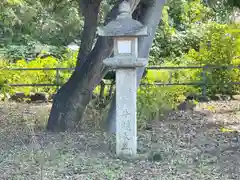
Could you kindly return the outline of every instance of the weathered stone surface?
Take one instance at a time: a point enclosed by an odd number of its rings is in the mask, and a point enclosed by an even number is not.
[[[128,2],[124,1],[120,4],[119,9],[119,14],[116,19],[108,23],[106,26],[97,28],[97,34],[100,36],[115,36],[113,37],[120,36],[134,36],[132,35],[141,36],[146,36],[148,32],[147,33],[147,28],[142,25],[139,21],[134,20],[130,14],[131,10],[130,5]]]
[[[135,69],[118,69],[116,72],[116,105],[117,103],[116,112],[116,121],[117,125],[116,126],[117,130],[116,139],[116,150],[118,155],[136,155],[137,151],[137,140],[136,107],[136,93],[137,89],[136,82],[137,77],[136,79],[137,74]]]
[[[130,56],[128,57],[118,57],[108,58],[104,60],[103,61],[104,64],[113,68],[130,68],[141,67],[145,67],[147,64],[147,59],[145,58],[138,58]]]

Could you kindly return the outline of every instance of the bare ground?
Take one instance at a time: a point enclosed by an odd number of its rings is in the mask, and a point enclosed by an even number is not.
[[[114,140],[102,132],[96,132],[66,133],[54,134],[45,132],[42,128],[45,125],[51,104],[25,104],[9,103],[8,108],[4,108],[2,103],[0,111],[0,179],[7,180],[18,179],[29,180],[61,180],[82,180],[86,179],[107,180],[127,179],[142,180],[146,179],[173,180],[212,180],[216,179],[225,180],[240,180],[240,174],[240,101],[223,101],[219,102],[200,103],[193,112],[173,112],[167,115],[161,120],[153,121],[151,130],[140,131],[138,135],[138,149],[141,158],[133,160],[120,160],[115,157],[113,152],[114,146]],[[234,131],[226,132],[222,127],[234,129]]]

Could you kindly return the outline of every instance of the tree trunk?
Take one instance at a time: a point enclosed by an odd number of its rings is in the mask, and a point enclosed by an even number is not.
[[[139,40],[138,53],[140,58],[148,58],[149,53],[152,46],[153,40],[159,23],[161,19],[162,11],[162,9],[165,3],[165,0],[151,0],[153,1],[147,0],[149,1],[141,2],[142,7],[139,8],[143,10],[144,11],[140,13],[139,21],[143,23],[143,24],[147,26],[149,33],[150,34],[146,37],[140,37]],[[114,93],[113,97],[108,114],[106,121],[106,130],[111,133],[115,133],[116,131],[116,94]],[[143,68],[137,68],[137,86],[139,86],[145,67],[141,67]]]
[[[62,86],[57,93],[54,99],[48,122],[47,129],[53,131],[58,131],[73,130],[82,118],[87,105],[91,99],[93,90],[95,89],[96,83],[99,78],[98,75],[100,74],[101,64],[102,60],[106,57],[111,53],[112,43],[113,42],[106,38],[99,38],[99,39],[94,49],[90,54],[86,60],[81,70],[75,70],[70,78],[67,83]],[[105,49],[100,48],[105,46]]]
[[[98,16],[98,11],[92,11],[97,9],[97,4],[90,4],[92,3],[101,1],[94,1],[87,5],[89,13],[84,12],[84,16],[89,20],[85,21],[84,30],[82,38],[82,42],[81,48],[79,52],[78,61],[76,68],[69,80],[59,90],[54,98],[53,103],[47,125],[47,130],[54,131],[72,131],[78,129],[85,110],[92,96],[92,93],[96,86],[101,80],[102,76],[101,72],[103,65],[102,61],[110,55],[112,51],[113,47],[113,42],[111,38],[105,37],[99,37],[94,48],[92,50],[92,44],[91,46],[86,42],[93,43],[93,36],[95,36],[97,24],[97,17],[91,18],[91,16]],[[118,4],[122,1],[119,1],[113,8],[106,18],[105,23],[106,23],[115,18],[118,12]],[[134,2],[137,0],[129,0]],[[89,29],[91,29],[91,34],[89,30]]]
[[[80,71],[81,67],[84,63],[90,53],[92,49],[93,44],[96,37],[96,32],[98,21],[98,16],[101,0],[95,1],[95,3],[92,3],[88,5],[84,5],[86,0],[80,0],[80,4],[85,7],[83,8],[84,7],[79,8],[82,10],[82,14],[84,15],[84,27],[83,31],[81,35],[81,41],[80,50],[78,54],[76,65],[76,69]]]

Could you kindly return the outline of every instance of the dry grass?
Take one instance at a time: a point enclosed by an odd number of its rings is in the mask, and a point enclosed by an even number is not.
[[[126,161],[120,160],[114,157],[114,153],[111,150],[114,144],[112,139],[102,132],[82,132],[69,134],[65,133],[53,134],[44,132],[43,128],[46,122],[51,104],[25,104],[9,103],[7,109],[3,109],[3,103],[1,106],[0,127],[0,179],[13,180],[11,179],[36,180],[55,180],[59,179],[64,180],[72,179],[80,180],[89,179],[106,180],[129,179],[142,180],[147,179],[172,180],[176,179],[181,180],[210,180],[219,179],[223,180],[240,179],[240,141],[238,131],[221,133],[220,128],[226,125],[239,131],[240,117],[240,101],[233,101],[229,102],[215,102],[199,104],[194,112],[174,112],[167,115],[163,120],[152,122],[152,131],[139,131],[138,148],[140,154],[147,154],[145,159]],[[159,155],[159,161],[153,161],[156,154]],[[88,115],[86,119],[92,119]]]

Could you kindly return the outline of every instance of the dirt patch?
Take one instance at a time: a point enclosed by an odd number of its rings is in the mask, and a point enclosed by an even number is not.
[[[151,131],[140,131],[138,134],[138,152],[146,157],[137,160],[127,161],[120,160],[114,157],[114,139],[108,136],[103,132],[99,132],[64,133],[54,134],[45,132],[41,127],[45,126],[51,104],[24,104],[12,103],[8,105],[7,111],[1,105],[0,114],[0,179],[29,179],[33,180],[46,179],[53,180],[62,179],[66,180],[69,179],[94,179],[103,180],[132,179],[139,180],[150,179],[171,180],[175,179],[192,180],[208,180],[220,179],[227,180],[240,179],[240,138],[239,134],[240,114],[240,101],[223,101],[219,102],[200,103],[193,111],[186,112],[182,111],[169,113],[162,121],[153,121]]]

